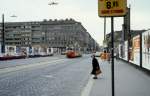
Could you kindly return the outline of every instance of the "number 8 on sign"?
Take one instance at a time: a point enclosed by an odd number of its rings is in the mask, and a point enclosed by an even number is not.
[[[106,4],[107,9],[110,9],[111,7],[111,2],[109,1],[107,1]]]
[[[119,16],[124,16],[126,13],[127,4],[127,0],[98,0],[98,13],[100,17],[104,17]]]

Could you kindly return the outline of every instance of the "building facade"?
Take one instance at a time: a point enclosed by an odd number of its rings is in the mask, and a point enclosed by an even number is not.
[[[122,30],[121,31],[116,31],[114,32],[114,37],[115,39],[114,39],[114,48],[115,48],[120,45],[119,44],[121,44],[123,42],[128,40],[128,38],[124,39],[123,36],[125,37],[128,37],[128,36],[124,36],[124,32]],[[135,36],[139,34],[140,34],[146,31],[146,30],[130,30],[130,38],[133,38]],[[106,36],[107,45],[109,48],[111,48],[111,33],[109,33]],[[126,35],[128,35],[127,33]],[[123,36],[122,36],[123,35]]]
[[[47,20],[32,22],[5,22],[5,45],[9,45],[20,46],[28,47],[33,46],[38,47],[38,46],[42,47],[57,48],[61,51],[65,50],[67,47],[71,47],[79,49],[82,51],[89,51],[94,50],[98,48],[98,44],[96,42],[90,35],[87,31],[82,25],[81,23],[76,21],[72,19],[60,20],[56,20],[58,19],[53,20],[49,19],[51,20]],[[0,33],[1,33],[2,29],[1,25],[0,28]],[[1,35],[1,34],[0,35],[0,37],[3,37]],[[1,41],[3,40],[0,38]]]

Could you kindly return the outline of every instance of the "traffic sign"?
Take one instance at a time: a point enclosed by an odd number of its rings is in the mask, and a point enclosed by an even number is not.
[[[126,14],[127,4],[127,0],[98,0],[98,14],[100,17],[104,17],[119,16],[124,16]]]

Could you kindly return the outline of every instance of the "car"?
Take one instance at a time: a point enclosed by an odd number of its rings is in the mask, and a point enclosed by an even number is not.
[[[94,54],[96,57],[100,57],[102,52],[97,52]]]
[[[61,54],[62,55],[66,55],[67,52],[66,51],[62,51]]]

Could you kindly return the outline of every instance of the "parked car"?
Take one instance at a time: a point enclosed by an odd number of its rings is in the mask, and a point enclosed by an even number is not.
[[[62,51],[61,54],[62,55],[66,55],[67,52],[66,51]]]
[[[100,57],[100,56],[102,52],[97,52],[94,54],[96,57]]]

